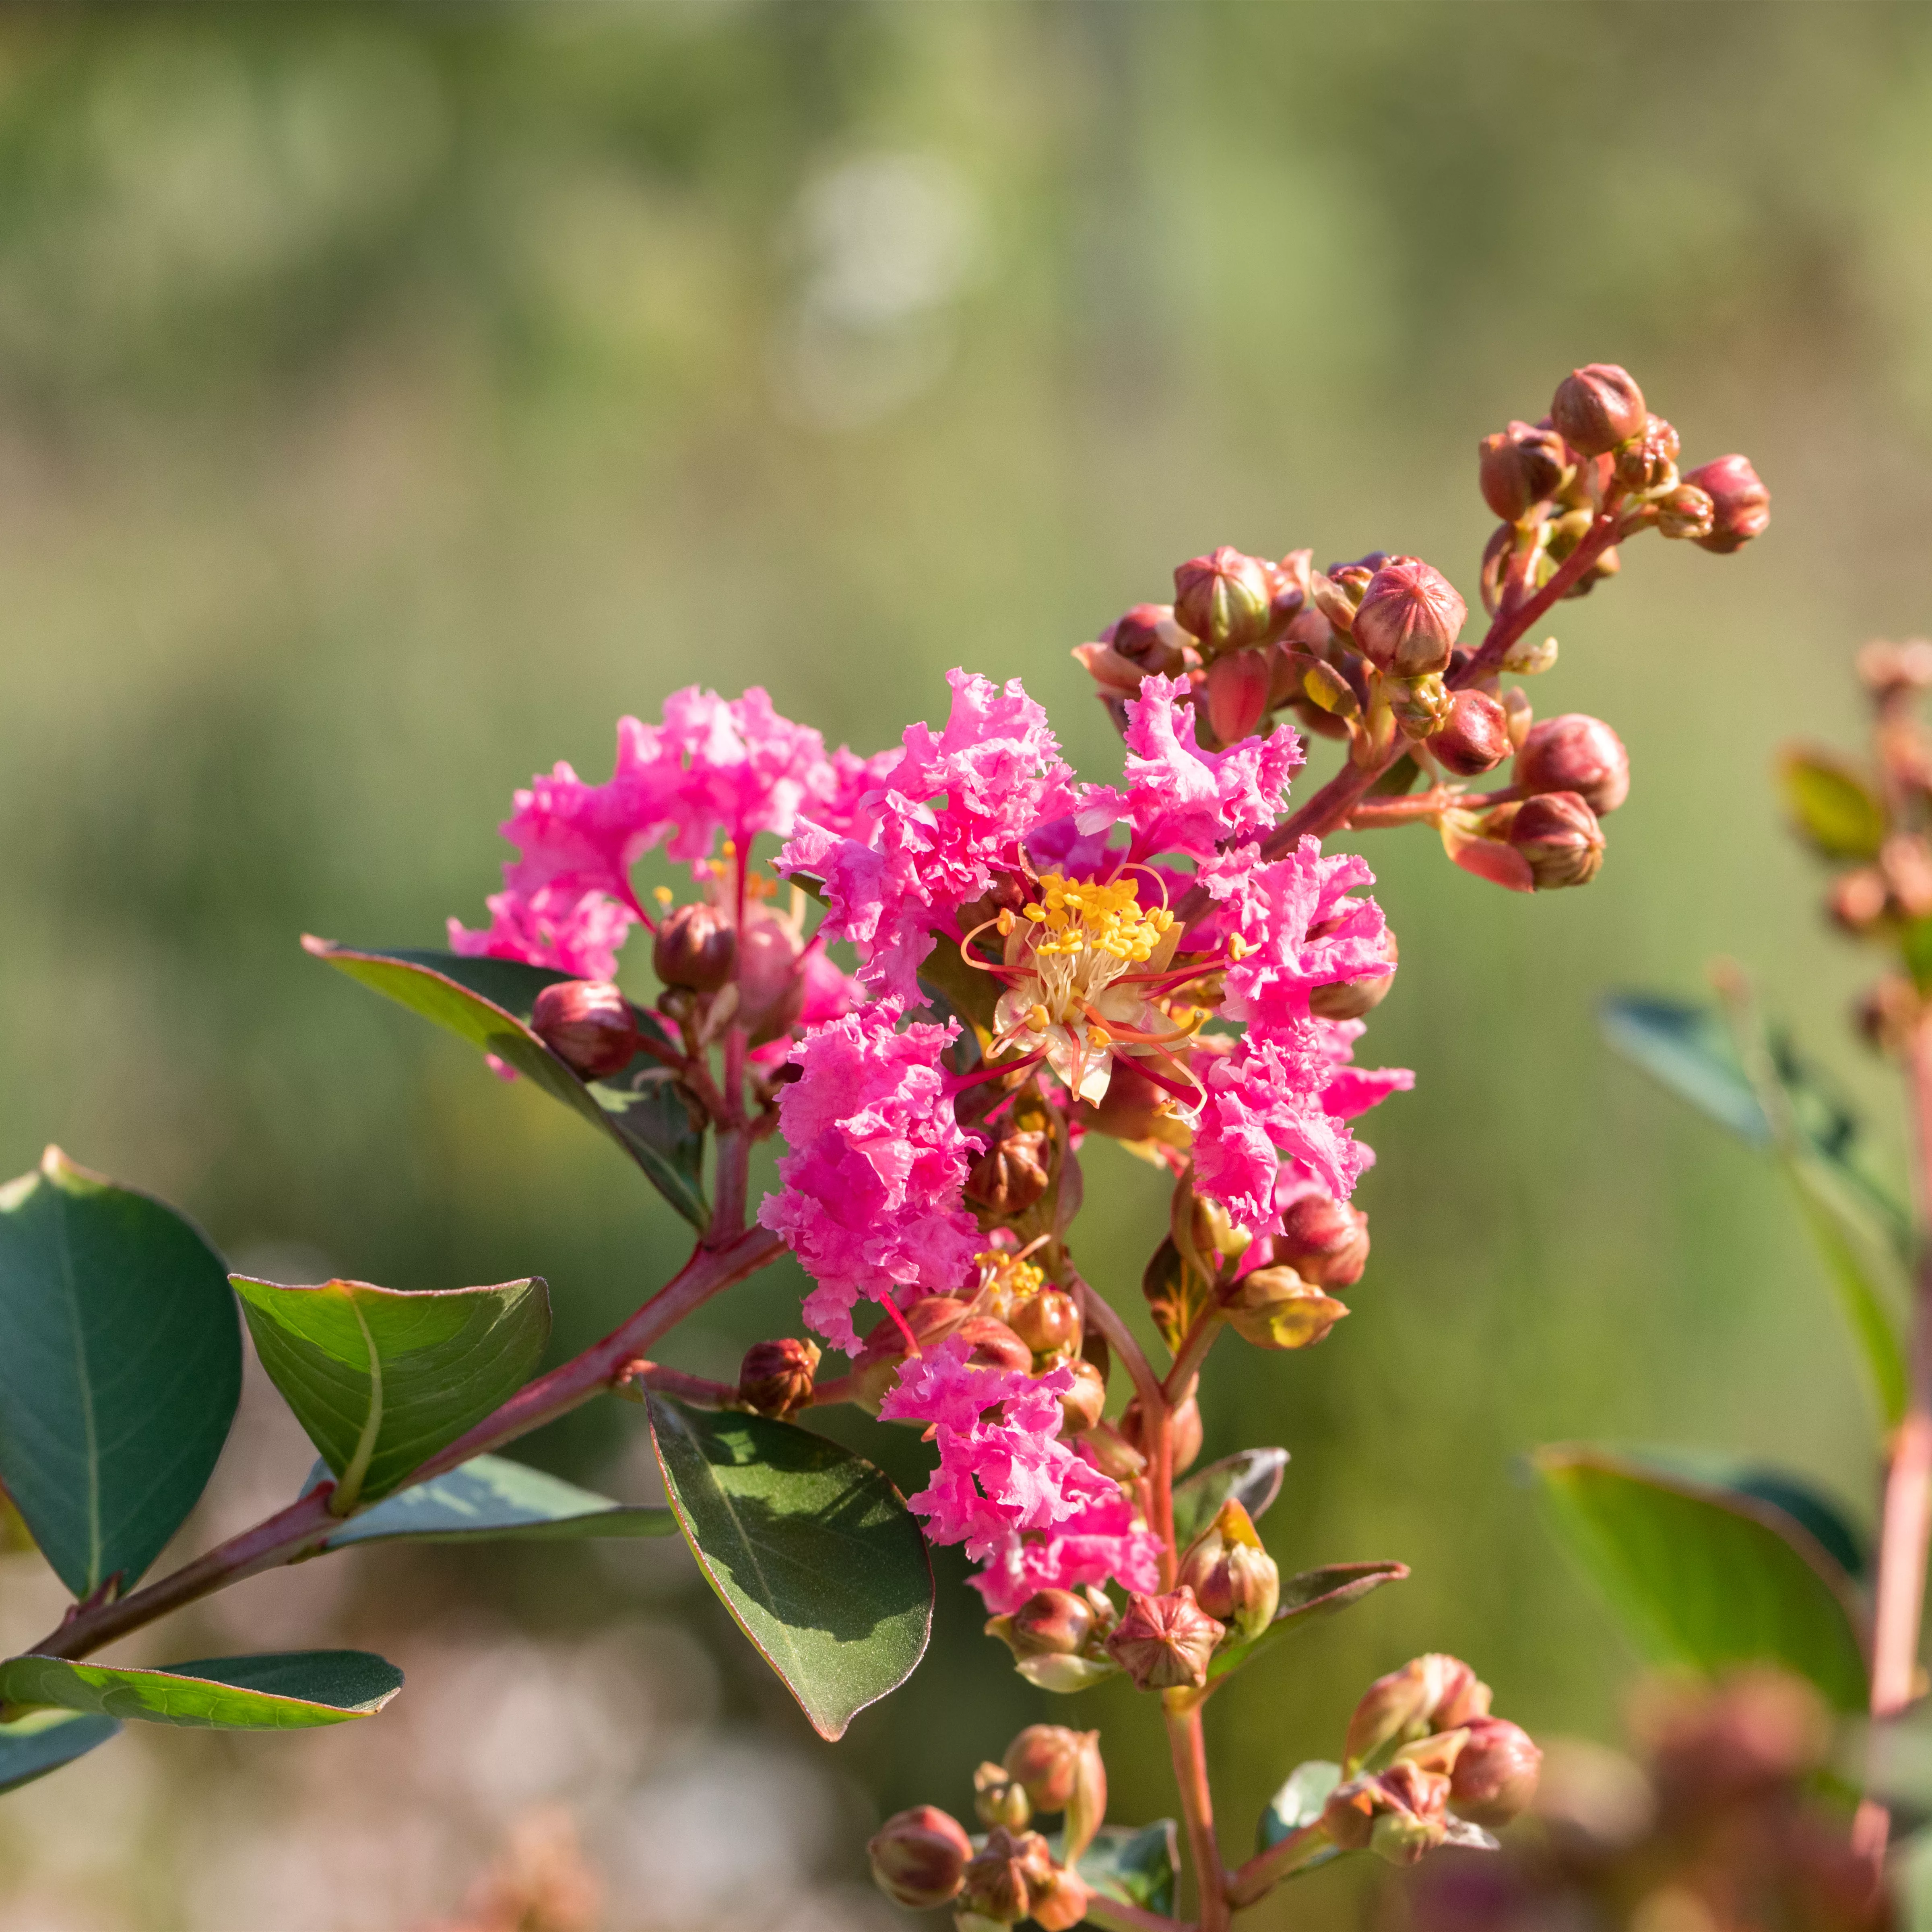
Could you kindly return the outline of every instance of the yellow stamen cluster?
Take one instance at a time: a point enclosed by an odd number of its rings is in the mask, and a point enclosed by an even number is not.
[[[1145,964],[1174,922],[1174,914],[1166,906],[1144,911],[1138,905],[1137,882],[1125,878],[1109,884],[1068,879],[1057,873],[1048,873],[1040,880],[1040,897],[1024,906],[1024,916],[1036,928],[1033,949],[1037,956],[1073,957],[1088,952],[1107,953],[1123,964]]]
[[[999,1319],[1006,1320],[1016,1306],[1039,1292],[1048,1284],[1042,1269],[1007,1251],[996,1249],[981,1252],[976,1258],[982,1293],[991,1312]]]

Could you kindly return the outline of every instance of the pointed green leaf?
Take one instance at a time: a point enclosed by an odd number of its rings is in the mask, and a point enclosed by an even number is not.
[[[1274,1795],[1258,1822],[1257,1850],[1267,1850],[1321,1819],[1328,1798],[1342,1781],[1342,1766],[1330,1761],[1310,1760],[1300,1764]]]
[[[118,1734],[122,1726],[112,1718],[56,1709],[34,1710],[10,1722],[0,1723],[0,1793],[10,1791],[80,1757]]]
[[[342,1650],[268,1654],[190,1662],[155,1670],[101,1666],[39,1655],[17,1656],[0,1664],[0,1702],[16,1706],[46,1706],[117,1718],[135,1719],[190,1728],[296,1730],[333,1724],[374,1714],[400,1689],[403,1673],[370,1652]]]
[[[1058,1694],[1070,1694],[1085,1690],[1109,1677],[1120,1674],[1120,1666],[1106,1657],[1096,1658],[1055,1654],[1045,1654],[1017,1660],[1015,1667],[1018,1674],[1040,1688]]]
[[[327,1550],[380,1540],[448,1541],[659,1537],[678,1534],[676,1518],[669,1509],[624,1505],[507,1459],[485,1455],[475,1457],[440,1477],[400,1491],[351,1519],[322,1546]],[[326,1466],[320,1466],[310,1478],[311,1487]]]
[[[1179,1850],[1178,1826],[1173,1820],[1161,1820],[1142,1828],[1103,1826],[1076,1862],[1081,1877],[1099,1894],[1167,1917],[1174,1912]],[[1064,1834],[1055,1833],[1049,1840],[1055,1857],[1060,1856]]]
[[[1790,1508],[1756,1495],[1700,1480],[1657,1462],[1584,1447],[1557,1446],[1538,1451],[1533,1460],[1559,1533],[1583,1568],[1652,1657],[1712,1672],[1753,1660],[1776,1663],[1808,1678],[1840,1709],[1861,1711],[1867,1701],[1862,1608],[1846,1570]]]
[[[1388,1582],[1406,1580],[1410,1573],[1406,1565],[1394,1561],[1330,1565],[1292,1576],[1282,1582],[1280,1607],[1270,1625],[1252,1640],[1225,1645],[1215,1655],[1209,1666],[1208,1679],[1210,1687],[1275,1645],[1290,1633],[1351,1605]]]
[[[703,1188],[704,1133],[697,1108],[662,1060],[641,1049],[624,1070],[588,1084],[547,1048],[528,1024],[538,992],[570,976],[514,961],[475,958],[428,950],[356,950],[308,935],[302,943],[310,952],[494,1055],[618,1142],[678,1212],[701,1231],[709,1224],[709,1209]],[[671,1044],[654,1016],[633,1006],[640,1031],[662,1046]]]
[[[1780,788],[1797,832],[1820,854],[1832,858],[1868,860],[1876,857],[1887,831],[1887,816],[1882,801],[1862,773],[1831,752],[1793,746],[1784,752],[1778,762]]]
[[[821,1737],[841,1737],[853,1716],[904,1682],[925,1653],[934,1593],[924,1538],[896,1489],[873,1465],[804,1429],[749,1414],[700,1412],[652,1394],[646,1399],[653,1439],[671,1506],[706,1576],[736,1621],[788,1686]]]
[[[0,1478],[50,1564],[77,1598],[91,1594],[118,1573],[124,1591],[148,1568],[198,1500],[227,1434],[241,1390],[241,1340],[222,1262],[193,1225],[160,1202],[86,1172],[50,1148],[38,1171],[0,1189]]]
[[[1798,1162],[1789,1162],[1786,1169],[1798,1197],[1800,1214],[1822,1262],[1860,1355],[1874,1403],[1888,1428],[1903,1419],[1907,1398],[1907,1382],[1903,1346],[1891,1298],[1882,1292],[1867,1262],[1868,1245],[1829,1192],[1821,1187]]]
[[[1601,1028],[1610,1045],[1676,1094],[1754,1146],[1768,1148],[1774,1132],[1721,1021],[1706,1007],[1645,995],[1625,994],[1606,998],[1600,1009]]]
[[[408,1292],[339,1280],[313,1286],[286,1286],[238,1276],[232,1278],[264,1366],[338,1480],[338,1509],[385,1496],[430,1455],[454,1440],[520,1388],[541,1356],[550,1330],[548,1294],[541,1279],[454,1290]]]
[[[1183,1549],[1208,1526],[1223,1504],[1230,1498],[1240,1502],[1251,1520],[1258,1520],[1278,1496],[1290,1453],[1283,1448],[1247,1449],[1197,1471],[1174,1486],[1172,1494],[1176,1547]]]

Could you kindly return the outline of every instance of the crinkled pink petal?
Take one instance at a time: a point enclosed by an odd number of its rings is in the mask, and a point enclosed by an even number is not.
[[[1112,1496],[1097,1498],[1051,1529],[1043,1532],[1010,1531],[986,1555],[983,1568],[970,1580],[992,1614],[1010,1614],[1043,1588],[1076,1589],[1084,1585],[1117,1582],[1130,1591],[1153,1592],[1159,1588],[1160,1539],[1136,1522],[1130,1502],[1115,1485]]]
[[[617,952],[635,918],[629,909],[596,892],[575,893],[557,888],[544,888],[527,899],[509,890],[492,896],[486,902],[493,917],[489,928],[468,930],[453,917],[446,922],[450,946],[458,955],[515,959],[586,979],[608,980],[616,974]]]

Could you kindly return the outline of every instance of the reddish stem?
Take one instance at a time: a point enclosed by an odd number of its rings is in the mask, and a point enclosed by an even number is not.
[[[1332,1843],[1319,1820],[1303,1827],[1244,1863],[1228,1876],[1227,1891],[1231,1904],[1238,1910],[1257,1902],[1282,1879],[1288,1876]]]
[[[1231,1918],[1226,1879],[1215,1832],[1200,1710],[1192,1694],[1184,1690],[1162,1694],[1172,1756],[1188,1834],[1190,1858],[1196,1883],[1199,1932],[1225,1932]]]

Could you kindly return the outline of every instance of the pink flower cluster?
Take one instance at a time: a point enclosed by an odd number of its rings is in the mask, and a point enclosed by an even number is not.
[[[803,820],[856,834],[868,826],[862,801],[892,753],[867,762],[842,747],[828,754],[820,733],[780,717],[759,687],[730,701],[692,686],[667,699],[661,726],[620,718],[614,775],[602,784],[586,783],[564,762],[514,794],[514,813],[500,828],[520,854],[504,867],[504,890],[488,899],[491,925],[479,931],[449,921],[450,945],[458,952],[520,959],[585,978],[608,979],[615,973],[615,955],[633,924],[646,919],[629,880],[632,866],[661,842],[671,859],[687,862],[706,857],[722,833],[744,855],[761,832],[788,838]]]
[[[1039,1589],[1118,1580],[1132,1590],[1157,1588],[1159,1540],[1137,1526],[1121,1488],[1059,1438],[1061,1396],[1072,1386],[1072,1370],[1063,1366],[1041,1376],[972,1363],[968,1344],[954,1338],[906,1361],[879,1412],[884,1418],[931,1424],[939,1463],[926,1489],[908,1499],[936,1543],[959,1544],[985,1568],[973,1581],[993,1613],[1012,1612]]]

